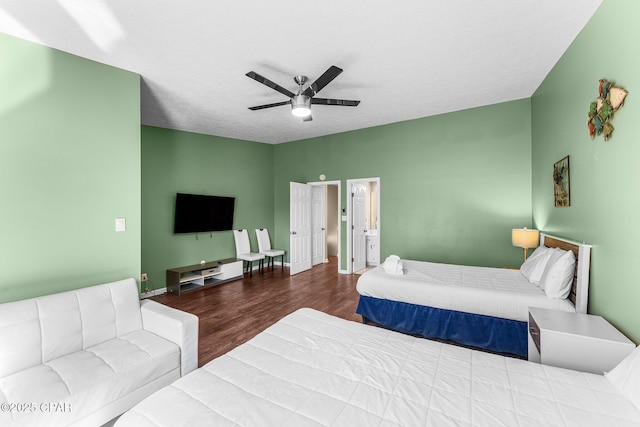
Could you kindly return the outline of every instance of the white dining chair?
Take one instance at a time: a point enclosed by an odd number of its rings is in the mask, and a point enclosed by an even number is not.
[[[264,270],[264,263],[265,255],[261,253],[252,253],[248,233],[246,229],[241,229],[237,230],[233,230],[236,250],[236,258],[247,262],[247,267],[252,278],[253,265],[252,265],[253,261],[259,261],[259,268],[262,273]]]
[[[280,249],[272,249],[268,231],[267,229],[261,229],[263,228],[255,230],[258,243],[259,252],[264,255],[267,259],[267,267],[269,266],[269,262],[271,262],[271,269],[273,272],[275,259],[277,256],[281,256],[281,268],[284,269],[284,257],[285,251]]]

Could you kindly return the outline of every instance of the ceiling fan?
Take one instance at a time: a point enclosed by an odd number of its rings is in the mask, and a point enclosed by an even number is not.
[[[312,121],[311,110],[311,104],[345,106],[356,106],[361,102],[351,100],[320,98],[315,98],[316,94],[341,73],[344,71],[340,68],[335,66],[331,66],[313,83],[303,90],[303,87],[309,79],[306,76],[300,75],[294,77],[294,81],[298,84],[298,90],[296,94],[260,75],[252,71],[248,72],[247,76],[277,91],[290,98],[289,100],[280,102],[251,107],[248,108],[251,110],[257,110],[290,104],[292,108],[292,114],[301,118],[305,122]]]

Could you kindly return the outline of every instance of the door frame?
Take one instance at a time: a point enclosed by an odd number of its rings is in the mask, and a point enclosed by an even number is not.
[[[312,248],[311,252],[312,268],[316,265],[328,262],[327,255],[326,240],[327,242],[327,199],[326,201],[327,193],[327,186],[319,186],[311,185],[311,242]],[[321,239],[320,246],[321,246],[319,259],[317,263],[314,251],[314,242],[316,235],[316,227],[320,228]],[[321,195],[320,214],[322,218],[321,224],[317,224],[314,222],[314,218],[316,211],[314,203],[317,194]]]
[[[306,184],[313,186],[324,186],[331,185],[337,187],[338,209],[336,213],[338,221],[338,272],[342,272],[340,268],[341,263],[340,260],[342,251],[341,248],[342,223],[341,218],[341,208],[340,210],[341,202],[341,180],[334,180],[332,181],[325,181],[307,182]],[[325,234],[325,241],[326,239],[326,232]],[[326,205],[326,198],[325,203]]]
[[[353,209],[353,199],[351,195],[353,192],[352,188],[353,184],[359,184],[373,182],[377,183],[377,198],[378,238],[378,251],[380,251],[381,243],[381,230],[382,226],[381,215],[381,186],[380,177],[372,177],[374,178],[346,179],[347,203],[347,209],[346,213],[347,219],[347,226],[346,230],[347,236],[347,267],[346,274],[353,274],[353,263],[352,259],[353,255],[353,238],[352,227],[353,223],[352,219]],[[377,259],[381,259],[379,255]]]

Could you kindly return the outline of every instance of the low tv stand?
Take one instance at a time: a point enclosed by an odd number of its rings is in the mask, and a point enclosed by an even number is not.
[[[189,266],[179,267],[166,270],[166,282],[167,292],[172,294],[179,295],[228,282],[243,277],[242,260],[233,258],[218,260]]]

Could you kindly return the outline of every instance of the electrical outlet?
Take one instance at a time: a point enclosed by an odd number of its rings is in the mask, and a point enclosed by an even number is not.
[[[148,277],[147,273],[142,273],[141,276],[141,281],[144,282],[148,281]]]

